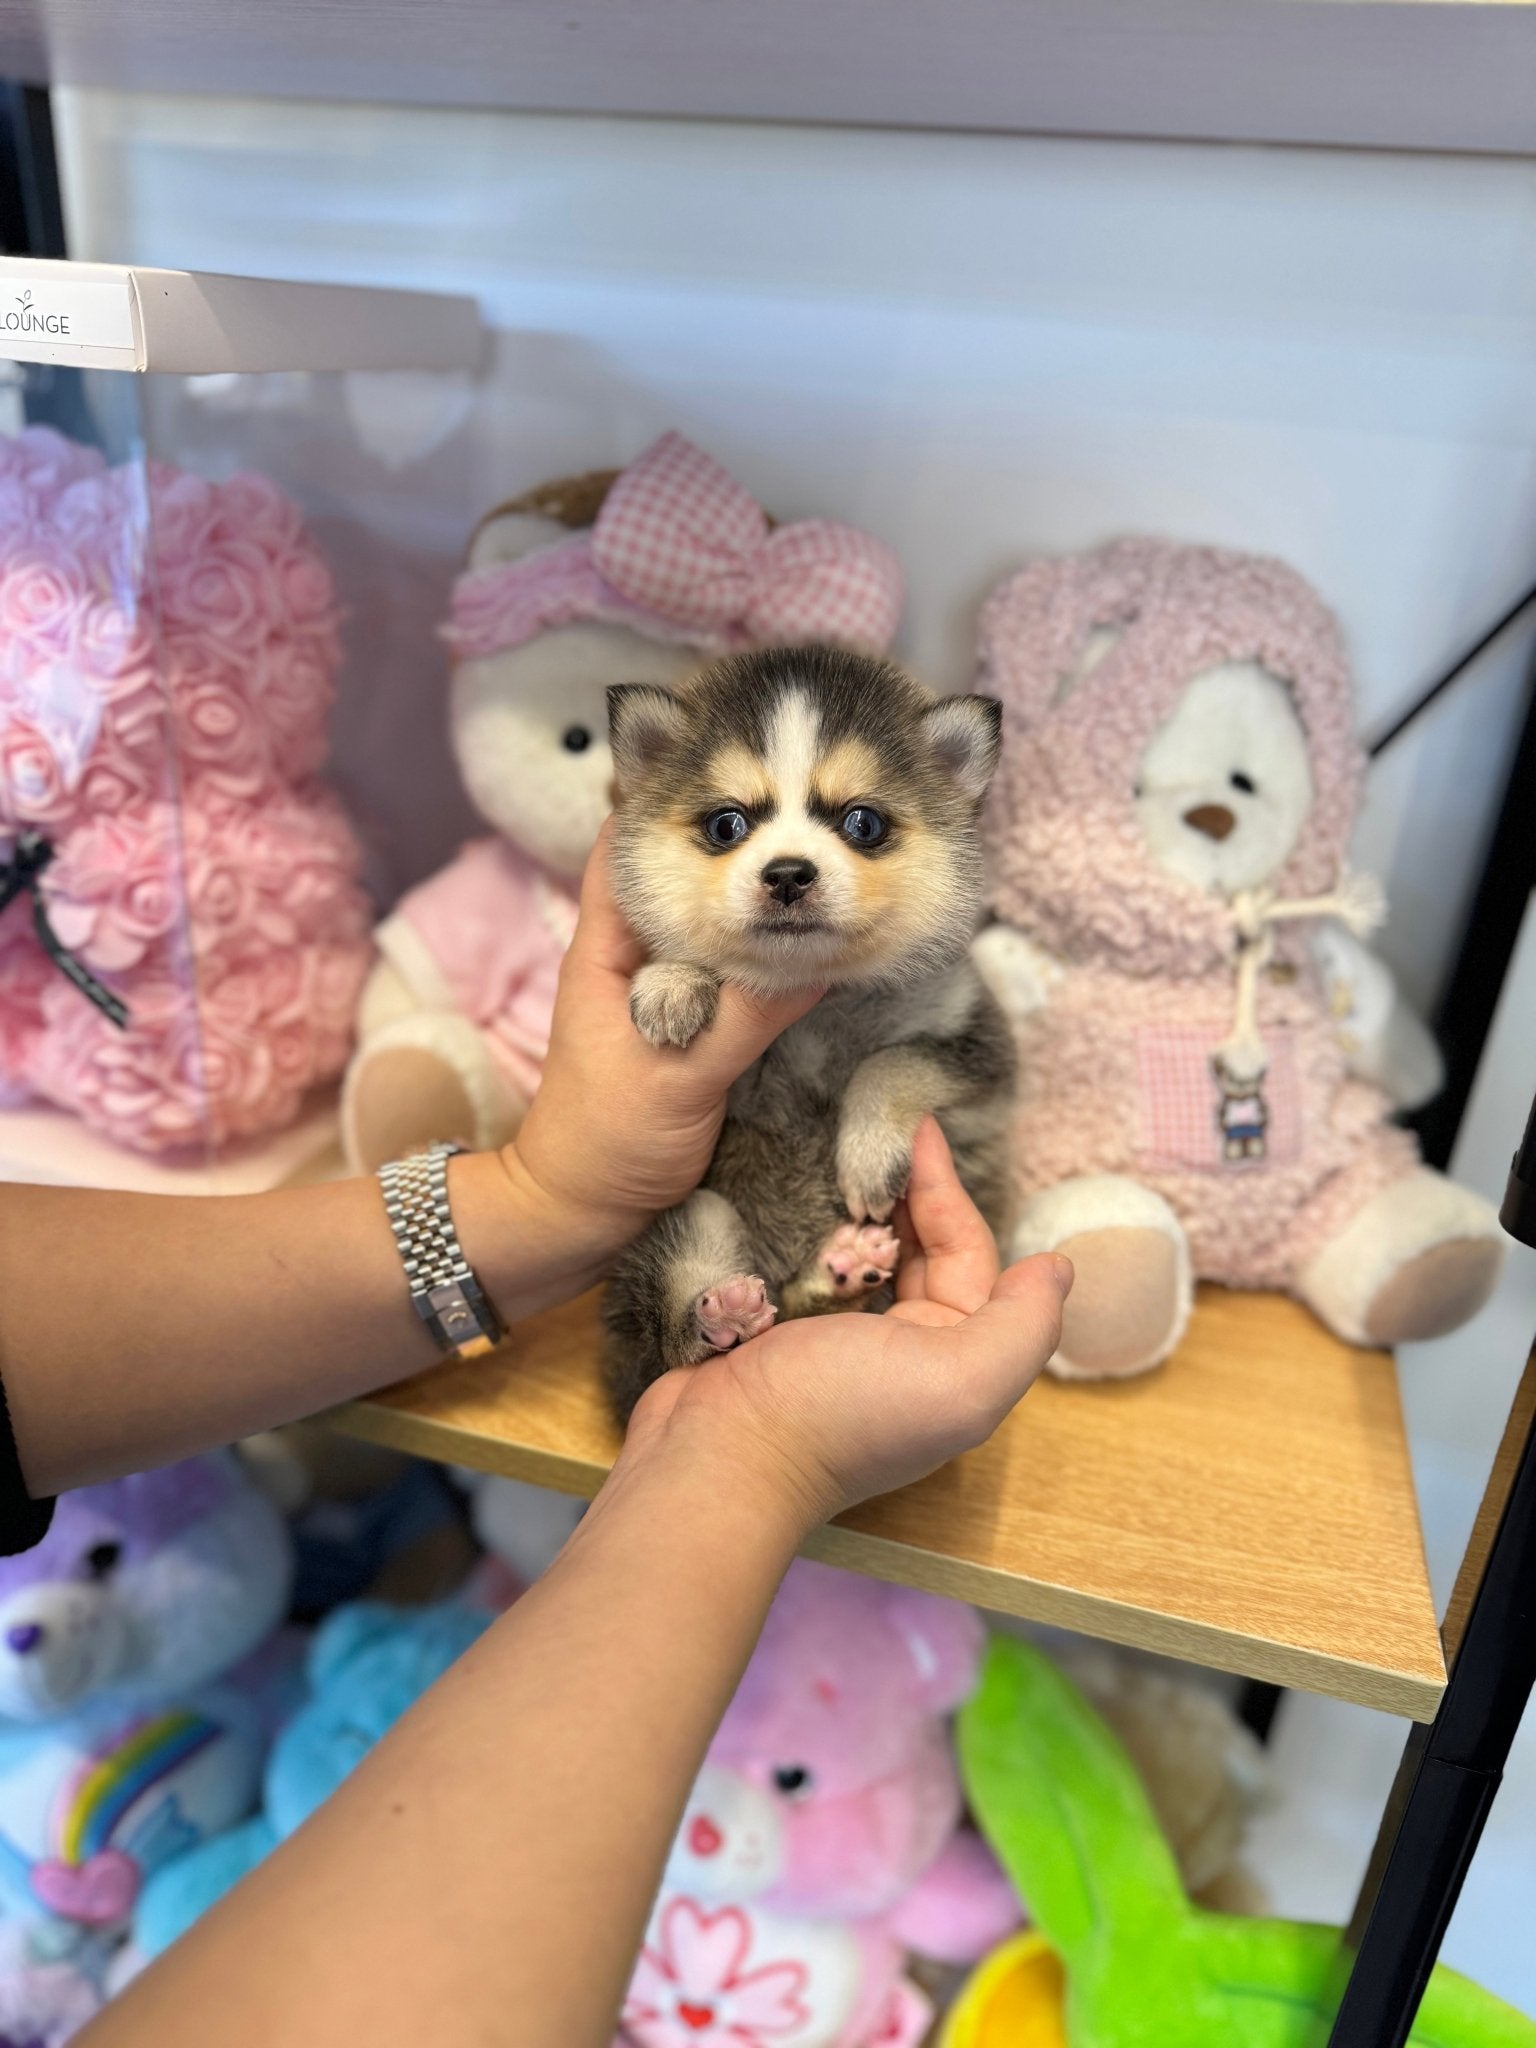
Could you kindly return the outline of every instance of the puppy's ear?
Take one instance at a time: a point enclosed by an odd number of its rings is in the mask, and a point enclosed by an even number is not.
[[[922,723],[939,762],[953,775],[963,794],[977,802],[984,796],[1000,754],[1002,706],[995,698],[969,694],[943,698],[924,714]]]
[[[498,510],[487,515],[476,529],[471,541],[468,556],[468,568],[479,569],[516,561],[557,541],[571,538],[570,530],[552,518],[514,510]]]
[[[610,685],[607,689],[610,743],[615,766],[621,783],[644,773],[680,742],[685,724],[682,708],[671,691],[657,685],[632,683]]]

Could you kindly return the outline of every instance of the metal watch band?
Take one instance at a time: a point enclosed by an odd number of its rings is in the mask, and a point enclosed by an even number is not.
[[[447,1191],[447,1161],[465,1147],[441,1142],[421,1152],[387,1163],[378,1170],[386,1211],[405,1270],[412,1305],[445,1353],[467,1359],[489,1351],[505,1333],[504,1323],[467,1262],[453,1224]]]

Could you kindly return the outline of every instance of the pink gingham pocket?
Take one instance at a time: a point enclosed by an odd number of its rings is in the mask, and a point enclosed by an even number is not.
[[[1201,1026],[1146,1026],[1136,1034],[1138,1095],[1138,1164],[1151,1170],[1252,1171],[1257,1167],[1290,1165],[1299,1157],[1301,1141],[1300,1089],[1293,1039],[1287,1031],[1271,1031],[1264,1034],[1269,1066],[1261,1088],[1268,1113],[1263,1160],[1231,1161],[1224,1154],[1218,1118],[1222,1099],[1210,1064],[1218,1039]]]

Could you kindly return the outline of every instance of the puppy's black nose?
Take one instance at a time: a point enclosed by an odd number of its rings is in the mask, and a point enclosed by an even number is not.
[[[767,863],[761,873],[761,878],[769,893],[780,903],[786,906],[791,905],[810,890],[818,878],[818,870],[810,860],[803,857],[779,857]]]

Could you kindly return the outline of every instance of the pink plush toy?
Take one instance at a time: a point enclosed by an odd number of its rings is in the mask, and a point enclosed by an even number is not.
[[[1003,758],[992,791],[998,924],[978,940],[977,961],[1018,1026],[1021,1085],[1014,1146],[1023,1205],[1014,1254],[1063,1249],[1078,1271],[1053,1369],[1064,1376],[1122,1375],[1154,1365],[1178,1343],[1196,1279],[1293,1291],[1348,1340],[1387,1345],[1444,1333],[1480,1308],[1498,1276],[1501,1236],[1488,1203],[1421,1165],[1413,1138],[1387,1121],[1391,1108],[1433,1094],[1439,1069],[1432,1044],[1356,934],[1372,922],[1371,894],[1345,868],[1364,762],[1355,734],[1348,665],[1335,621],[1306,582],[1280,561],[1147,539],[1029,565],[993,593],[982,620],[982,683],[1005,702]]]
[[[268,1131],[293,1118],[307,1089],[341,1071],[370,950],[358,844],[333,795],[316,781],[340,647],[332,581],[292,502],[268,480],[248,473],[215,485],[159,464],[108,469],[100,455],[43,428],[0,442],[0,1095],[53,1101],[124,1144],[156,1153]]]
[[[961,1798],[945,1718],[975,1684],[984,1637],[980,1616],[965,1606],[799,1561],[792,1566],[690,1798],[622,2015],[622,2040],[641,2048],[909,2048],[927,2032],[932,2006],[903,1973],[908,1949],[953,1964],[975,1959],[1018,1923],[1017,1901],[978,1836],[960,1828]]]

